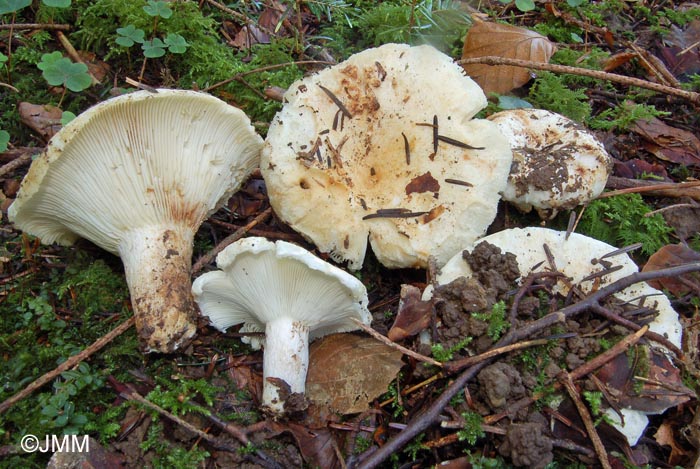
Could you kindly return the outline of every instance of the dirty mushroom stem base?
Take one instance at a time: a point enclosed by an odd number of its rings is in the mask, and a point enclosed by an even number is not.
[[[308,367],[308,354],[309,326],[302,321],[283,316],[267,323],[263,364],[264,375],[263,380],[263,406],[277,414],[283,414],[286,395],[290,393],[304,393],[306,376]],[[288,385],[289,389],[280,389],[279,380],[283,380]]]
[[[190,280],[193,234],[191,228],[174,225],[164,227],[160,225],[130,230],[124,237],[119,246],[119,253],[123,261],[133,305],[137,331],[141,348],[146,352],[157,352],[170,353],[184,348],[196,332],[194,303],[190,289]]]

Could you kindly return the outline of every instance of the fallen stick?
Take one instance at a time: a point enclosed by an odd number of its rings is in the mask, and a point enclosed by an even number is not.
[[[0,414],[44,385],[48,383],[57,377],[62,373],[77,365],[102,348],[135,324],[135,320],[133,316],[128,319],[77,354],[69,357],[57,367],[51,371],[46,373],[28,385],[23,389],[0,404]]]
[[[695,200],[700,200],[700,181],[692,181],[677,183],[668,183],[656,181],[645,181],[634,179],[613,176],[609,176],[606,187],[614,190],[602,193],[596,198],[603,198],[630,193],[647,193],[654,196],[671,197],[689,197]]]

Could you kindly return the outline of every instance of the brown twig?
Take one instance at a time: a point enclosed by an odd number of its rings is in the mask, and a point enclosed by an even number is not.
[[[30,163],[32,160],[32,156],[35,154],[31,152],[27,152],[20,155],[20,156],[0,167],[0,177],[1,177],[12,172],[18,168]]]
[[[606,72],[576,67],[517,59],[494,56],[485,56],[459,60],[456,62],[463,65],[468,64],[482,64],[495,66],[502,65],[520,67],[536,70],[550,71],[556,73],[570,74],[589,77],[617,83],[628,86],[634,86],[651,90],[657,92],[682,98],[687,100],[696,105],[700,104],[700,93],[688,91],[655,83],[640,79]]]
[[[420,354],[404,347],[392,341],[360,321],[352,317],[352,321],[360,328],[374,338],[388,346],[397,350],[404,354],[413,358],[418,361],[428,363],[442,368],[444,364],[431,358]]]
[[[227,237],[218,244],[211,250],[200,258],[192,267],[192,273],[195,273],[199,271],[206,265],[210,263],[216,256],[220,252],[229,245],[241,238],[252,228],[258,224],[264,222],[272,213],[272,208],[269,207],[258,215],[250,222]]]
[[[668,183],[653,181],[644,181],[613,176],[609,176],[606,187],[616,189],[610,191],[601,193],[597,198],[603,198],[632,193],[648,193],[652,195],[666,197],[689,197],[695,200],[700,200],[700,181],[692,181],[677,183]]]
[[[51,371],[43,375],[28,385],[23,389],[0,404],[0,414],[44,385],[48,383],[57,377],[62,373],[77,365],[108,344],[135,324],[135,320],[133,316],[128,319],[77,354],[69,357],[57,367]]]
[[[590,440],[601,464],[604,469],[611,469],[605,448],[595,427],[595,425],[587,408],[583,402],[570,374],[563,372],[560,375],[560,381],[573,401],[585,426]]]
[[[15,23],[14,25],[8,24],[0,24],[0,30],[7,30],[11,29],[18,30],[50,30],[69,31],[73,26],[66,24],[46,24],[24,23]]]
[[[493,348],[481,354],[445,363],[444,367],[447,373],[452,373],[460,371],[462,369],[503,354],[512,352],[535,346],[548,344],[549,339],[536,339],[534,340],[524,341],[498,348]]]
[[[675,277],[692,272],[700,271],[700,262],[694,262],[674,267],[648,272],[638,272],[622,278],[596,291],[583,300],[551,313],[519,329],[510,331],[492,348],[499,348],[525,339],[546,328],[563,322],[570,317],[587,310],[594,304],[636,283],[668,277]],[[442,410],[459,391],[482,369],[492,361],[487,359],[468,368],[461,373],[426,410],[415,417],[410,421],[405,430],[396,435],[381,447],[366,456],[360,463],[359,467],[365,469],[376,467],[436,422]]]

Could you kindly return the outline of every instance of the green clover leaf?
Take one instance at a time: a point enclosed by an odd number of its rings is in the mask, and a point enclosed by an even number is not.
[[[30,5],[32,0],[0,0],[0,16],[9,13],[13,13],[22,9]]]
[[[42,55],[41,62],[36,66],[42,71],[42,75],[51,86],[64,86],[70,90],[76,92],[82,91],[90,86],[92,82],[87,66],[81,63],[73,63],[69,59],[62,56],[60,52],[57,51],[52,53]]]
[[[0,130],[0,152],[3,152],[7,150],[10,139],[10,135],[7,131],[3,130]]]
[[[71,6],[72,1],[70,0],[42,0],[42,2],[46,5],[50,7],[59,8],[67,8]]]
[[[60,122],[62,126],[66,125],[74,119],[76,118],[76,116],[73,112],[67,111],[63,111],[61,117]]]
[[[168,6],[168,2],[162,1],[149,0],[147,5],[142,8],[149,16],[160,17],[166,19],[170,18],[173,13],[172,9]]]
[[[166,44],[162,40],[158,38],[154,38],[153,40],[145,41],[142,45],[143,52],[145,57],[150,58],[156,58],[161,57],[165,54]]]
[[[137,28],[133,25],[130,24],[125,27],[117,29],[118,36],[115,42],[119,45],[125,47],[130,47],[137,43],[143,44],[145,38],[145,32],[141,29]]]
[[[0,66],[3,66],[8,60],[8,56],[7,56],[1,52],[0,53]]]
[[[190,44],[186,41],[184,37],[176,33],[170,33],[164,38],[164,43],[167,45],[168,49],[171,53],[180,54],[186,52],[187,48]]]

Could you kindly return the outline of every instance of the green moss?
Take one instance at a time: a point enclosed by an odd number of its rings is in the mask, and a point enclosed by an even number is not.
[[[535,81],[529,92],[528,101],[532,103],[534,107],[545,109],[562,114],[577,122],[583,122],[591,115],[591,108],[587,97],[583,88],[573,89],[567,87],[562,77],[549,72],[542,72]]]
[[[579,224],[579,232],[606,242],[612,245],[621,247],[637,243],[642,243],[641,251],[644,255],[649,256],[668,243],[672,228],[668,226],[662,216],[658,214],[647,216],[651,209],[643,200],[640,194],[627,194],[623,195],[595,200],[587,206]]]

